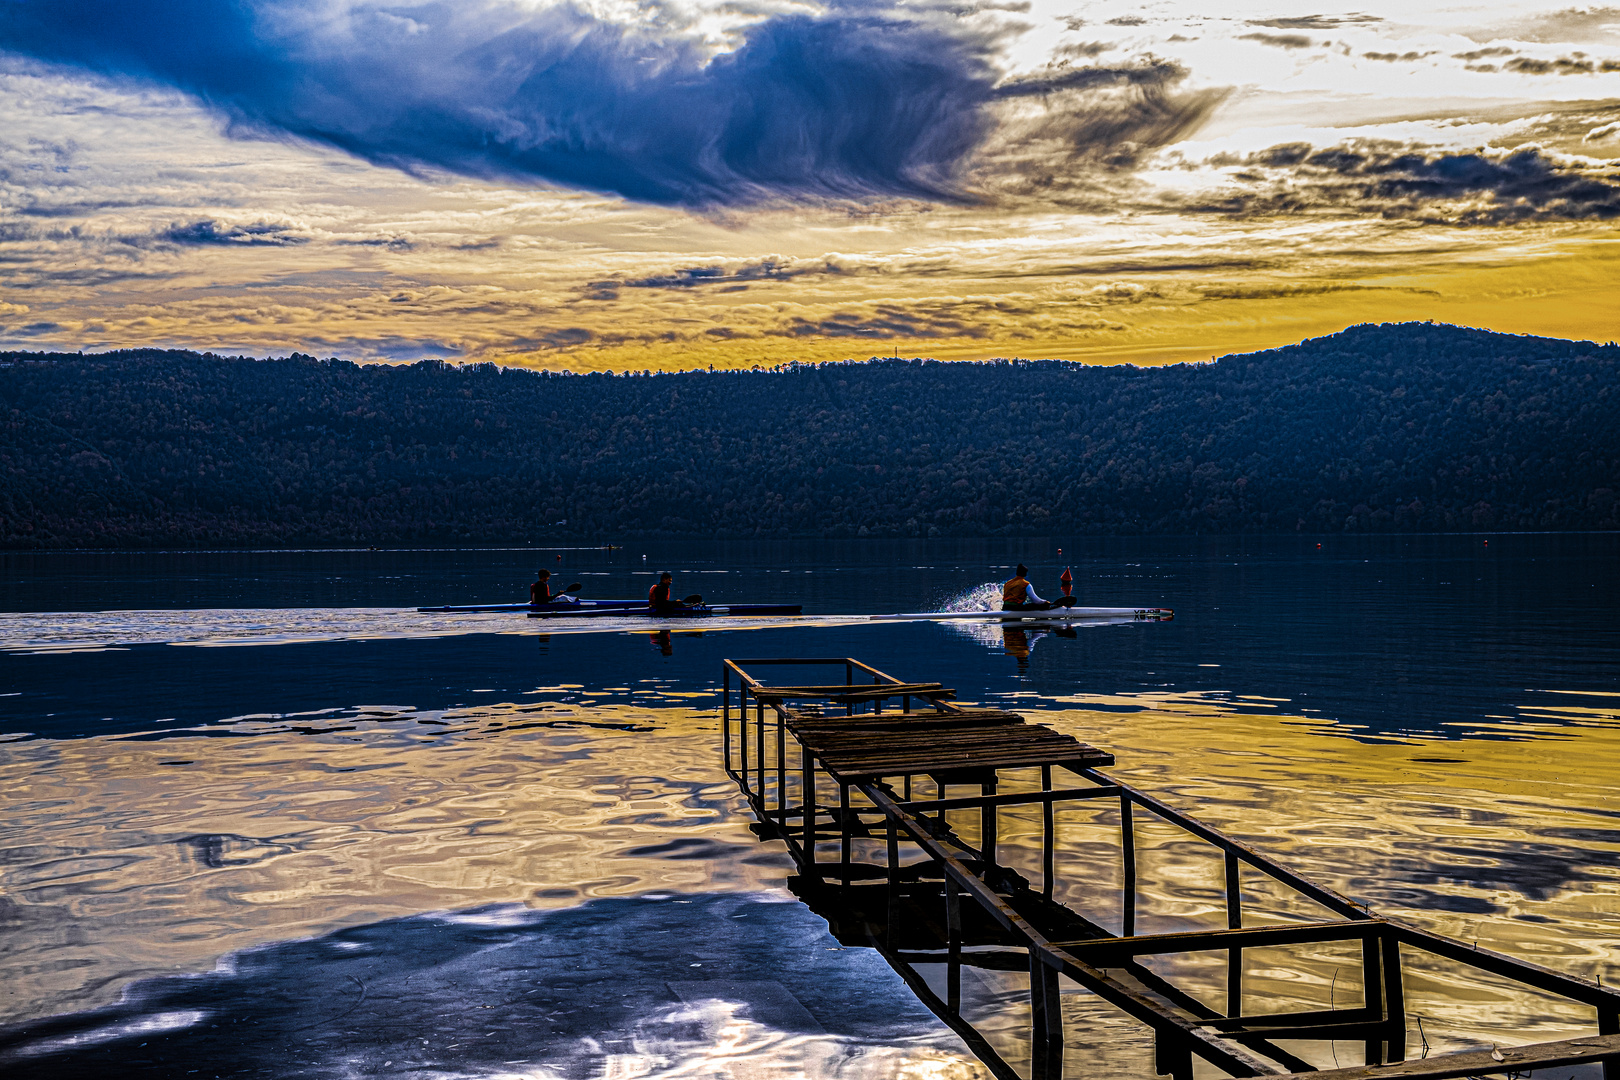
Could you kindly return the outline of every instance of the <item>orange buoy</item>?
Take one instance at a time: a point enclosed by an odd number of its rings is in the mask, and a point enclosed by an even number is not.
[[[1066,567],[1059,579],[1062,587],[1063,596],[1072,596],[1073,578],[1069,568]]]

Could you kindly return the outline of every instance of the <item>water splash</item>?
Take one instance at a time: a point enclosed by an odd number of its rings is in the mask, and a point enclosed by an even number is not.
[[[950,597],[942,603],[941,610],[954,612],[998,610],[1000,606],[1002,587],[998,582],[985,582]]]

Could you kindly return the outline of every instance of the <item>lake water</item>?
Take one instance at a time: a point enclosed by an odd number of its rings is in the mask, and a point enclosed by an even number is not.
[[[1620,978],[1620,536],[1489,536],[1088,540],[879,543],[640,544],[621,549],[0,555],[0,926],[0,1066],[8,1076],[517,1077],[981,1076],[985,1070],[871,950],[841,946],[786,886],[792,867],[778,844],[760,842],[721,762],[716,690],[725,656],[855,656],[904,679],[944,681],[966,699],[1009,707],[1116,753],[1116,773],[1375,909],[1573,973]],[[630,622],[543,622],[507,615],[418,615],[415,605],[521,600],[538,564],[595,597],[642,596],[659,568],[712,601],[803,603],[806,619],[685,623],[662,635]],[[858,616],[963,603],[1023,559],[1047,596],[1070,565],[1082,605],[1174,607],[1174,622],[1084,626],[1070,636],[932,623],[872,623]],[[1432,972],[1412,976],[1408,1002],[1434,1049],[1577,1035],[1586,1019],[1498,985],[1460,985]],[[1150,1037],[1090,995],[1066,992],[1072,1075],[1153,1076]],[[1208,905],[1209,874],[1185,865],[1174,837],[1143,838],[1145,930],[1170,928]],[[981,972],[964,992],[986,1029],[1013,1028],[1018,986]],[[1323,1065],[1359,1054],[1342,1043],[1314,1050]],[[1323,967],[1321,1007],[1343,1006]]]

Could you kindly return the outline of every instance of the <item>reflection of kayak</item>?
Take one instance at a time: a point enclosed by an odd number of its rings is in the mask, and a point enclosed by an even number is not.
[[[1092,618],[1125,618],[1161,621],[1173,618],[1174,610],[1165,608],[1110,608],[1077,607],[1059,607],[1043,610],[995,611],[958,611],[903,613],[869,616],[873,621],[942,620],[973,620],[1063,622]]]
[[[530,618],[608,617],[682,618],[698,618],[722,616],[796,616],[802,614],[802,605],[741,605],[697,605],[655,613],[644,602],[625,607],[613,608],[602,606],[582,611],[580,605],[553,610],[549,606],[533,608],[529,613]]]
[[[473,605],[458,605],[419,607],[416,611],[424,613],[475,613],[488,612],[539,613],[543,614],[558,613],[580,614],[587,611],[606,610],[623,611],[638,608],[647,608],[646,600],[579,600],[574,602],[540,604],[520,603]]]

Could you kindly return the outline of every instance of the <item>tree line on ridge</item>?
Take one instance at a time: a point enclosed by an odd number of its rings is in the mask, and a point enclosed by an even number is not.
[[[1015,361],[973,363],[885,360],[755,371],[575,375],[427,361],[405,366],[361,365],[300,355],[262,360],[178,351],[130,350],[96,355],[0,352],[0,546],[17,548],[609,542],[624,537],[861,537],[1620,528],[1618,347],[1425,324],[1364,325],[1276,350],[1157,368]]]

